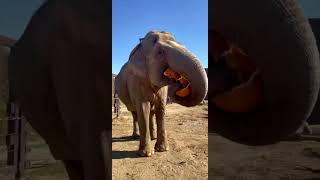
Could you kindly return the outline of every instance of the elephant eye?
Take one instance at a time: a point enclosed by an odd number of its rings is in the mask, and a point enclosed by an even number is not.
[[[155,45],[157,43],[158,39],[159,38],[154,38],[153,41],[153,45]]]

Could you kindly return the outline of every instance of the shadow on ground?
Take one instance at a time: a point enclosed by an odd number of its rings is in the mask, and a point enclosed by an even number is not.
[[[117,159],[132,158],[138,158],[139,156],[137,155],[137,151],[112,151],[112,159]]]
[[[122,142],[133,141],[137,141],[140,139],[136,139],[131,136],[125,136],[121,137],[114,137],[112,138],[112,142]]]

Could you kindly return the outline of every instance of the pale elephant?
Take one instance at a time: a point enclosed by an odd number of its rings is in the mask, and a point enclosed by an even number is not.
[[[155,113],[159,111],[160,110],[156,105],[150,110],[149,121],[149,128],[150,136],[151,140],[153,140],[157,139],[157,132],[156,128],[157,128],[155,117]],[[133,119],[133,129],[132,138],[137,139],[141,138],[140,137],[139,125],[136,112],[131,112]],[[167,91],[167,88],[163,88],[159,93],[161,93],[161,97],[162,95],[164,99],[167,95],[163,95],[163,93],[167,93],[164,91]],[[167,100],[163,99],[162,98],[162,103],[164,103],[164,105],[163,106],[165,106]],[[163,107],[164,109],[165,111],[165,108]],[[167,149],[168,151],[168,146]],[[162,104],[160,105],[162,106]]]
[[[176,41],[172,34],[165,32],[150,31],[133,50],[130,55],[128,61],[121,69],[115,80],[115,87],[120,99],[132,113],[134,121],[134,127],[139,126],[140,136],[140,142],[138,154],[141,156],[151,156],[154,151],[151,145],[151,139],[155,137],[152,125],[150,121],[155,113],[157,130],[155,150],[160,152],[169,150],[164,118],[167,95],[173,101],[187,107],[194,106],[202,102],[206,95],[208,86],[208,82],[205,70],[196,56],[189,51],[181,44]],[[133,133],[137,132],[136,128]]]

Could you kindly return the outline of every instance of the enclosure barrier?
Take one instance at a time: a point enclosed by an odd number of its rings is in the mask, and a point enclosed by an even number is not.
[[[114,100],[113,103],[114,101],[113,108],[113,113],[112,118],[115,114],[115,116],[117,119],[120,115],[120,99],[118,98],[118,94],[116,93],[114,93],[113,100]]]
[[[20,108],[16,104],[11,102],[7,104],[7,117],[2,121],[7,121],[6,126],[7,131],[6,134],[0,134],[1,137],[5,137],[6,146],[7,154],[6,167],[8,175],[10,179],[19,179],[23,177],[26,168],[30,167],[30,162],[26,158],[27,152],[31,150],[27,145],[27,138],[28,134],[26,126],[26,119],[22,116]]]
[[[5,137],[6,146],[7,150],[7,161],[6,163],[8,167],[10,179],[19,179],[23,176],[25,169],[30,166],[30,162],[26,160],[26,153],[30,150],[27,146],[27,134],[28,136],[26,125],[26,119],[22,116],[21,111],[18,105],[12,102],[12,101],[10,96],[10,100],[7,106],[7,113],[6,117],[3,121],[7,121],[7,134],[0,134],[0,137]],[[9,48],[13,47],[17,40],[4,36],[0,35],[0,45],[5,47],[9,47]]]

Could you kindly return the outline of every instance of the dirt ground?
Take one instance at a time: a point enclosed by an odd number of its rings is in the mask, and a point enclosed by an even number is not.
[[[215,134],[209,134],[209,179],[218,180],[222,179],[227,180],[241,179],[242,180],[320,180],[320,142],[314,141],[284,141],[277,144],[257,147],[247,146],[232,142]],[[320,126],[311,126],[314,136],[320,136]]]
[[[122,108],[121,118],[114,119],[113,124],[113,179],[135,179],[139,180],[160,179],[197,179],[226,180],[291,180],[295,179],[304,180],[313,180],[320,179],[320,142],[314,141],[298,141],[292,142],[286,141],[273,145],[255,147],[238,144],[214,134],[209,134],[209,149],[207,149],[208,142],[207,129],[207,105],[188,108],[175,104],[167,105],[166,120],[170,147],[170,151],[162,153],[156,153],[152,158],[137,158],[136,151],[138,147],[138,142],[129,138],[132,132],[132,119],[129,113]],[[312,126],[314,135],[320,136],[320,126]],[[208,152],[209,154],[209,174],[208,171]]]
[[[151,180],[170,179],[174,180],[197,179],[208,179],[208,133],[207,129],[208,125],[207,110],[207,105],[200,105],[192,108],[188,108],[175,104],[171,104],[167,106],[165,119],[168,135],[169,146],[170,150],[166,152],[156,152],[152,157],[144,158],[138,157],[136,153],[139,144],[139,140],[132,140],[130,136],[132,133],[132,116],[123,106],[121,110],[121,117],[113,120],[113,141],[112,145],[113,153],[113,179],[118,180],[126,179],[147,180]],[[153,140],[153,145],[156,143]]]
[[[190,108],[183,107],[176,104],[169,104],[167,108],[166,120],[167,126],[170,149],[168,152],[156,153],[150,158],[141,158],[137,157],[136,152],[139,141],[130,139],[132,131],[132,119],[129,113],[122,106],[121,117],[113,120],[113,179],[118,180],[146,180],[161,179],[183,180],[192,179],[199,180],[203,179],[222,180],[320,180],[320,142],[315,141],[283,142],[273,145],[257,147],[246,146],[232,142],[215,134],[207,135],[207,105],[203,105]],[[29,143],[32,150],[27,156],[33,166],[25,172],[25,180],[68,180],[67,175],[60,161],[55,161],[51,156],[46,145],[40,137],[32,133]],[[0,180],[9,180],[8,173],[8,168],[5,164],[6,160],[6,151],[2,140],[0,144]],[[320,126],[311,126],[315,135],[320,136]],[[209,156],[209,174],[208,171],[208,154]]]

